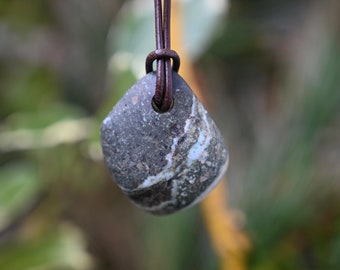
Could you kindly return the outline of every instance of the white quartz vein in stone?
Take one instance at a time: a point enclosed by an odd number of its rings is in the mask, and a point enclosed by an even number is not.
[[[149,176],[141,182],[143,183],[139,185],[137,189],[149,187],[158,183],[162,181],[171,179],[174,176],[175,172],[174,173],[174,168],[172,168],[172,162],[173,156],[177,146],[179,138],[177,137],[173,139],[173,144],[172,142],[171,151],[164,157],[167,161],[167,163],[165,167],[158,174],[153,176]]]
[[[202,108],[202,112],[200,113],[205,124],[205,126],[200,130],[199,135],[197,141],[190,149],[187,158],[187,165],[190,166],[196,161],[200,161],[203,162],[205,161],[207,157],[207,153],[205,153],[205,151],[209,146],[212,138],[211,134],[210,125],[207,119],[207,115],[206,111]]]
[[[174,180],[173,182],[173,186],[171,190],[171,195],[174,202],[176,201],[176,199],[178,192],[178,181]]]
[[[187,133],[191,124],[192,121],[191,121],[194,116],[196,107],[196,99],[194,95],[193,94],[192,100],[192,104],[190,116],[186,119],[184,129],[184,133]]]
[[[225,164],[220,168],[219,173],[218,175],[205,191],[198,196],[197,196],[195,200],[188,205],[187,205],[183,208],[180,209],[181,211],[190,207],[200,201],[210,193],[212,189],[214,189],[221,179],[226,171],[227,170],[229,158],[227,157]],[[175,203],[176,203],[176,197],[173,197],[173,199],[168,201],[163,202],[158,205],[150,207],[143,207],[144,210],[153,212],[154,211],[162,210],[163,209],[168,205]],[[176,184],[174,184],[174,185],[171,191],[172,191],[172,197],[178,188]],[[137,206],[139,206],[140,207],[141,206],[137,204]]]
[[[103,124],[107,126],[108,127],[112,127],[111,120],[109,116],[107,117],[103,120]]]
[[[178,181],[174,180],[173,182],[173,186],[171,190],[171,195],[172,199],[164,202],[161,202],[160,204],[150,207],[143,207],[144,210],[151,211],[156,211],[163,210],[167,206],[171,204],[175,204],[176,203],[176,199],[178,191]]]
[[[141,207],[140,205],[136,204],[138,206],[147,211],[153,212],[165,209],[166,207],[167,206],[171,204],[175,203],[175,200],[171,200],[163,202],[158,205],[150,207],[144,207],[146,206]]]

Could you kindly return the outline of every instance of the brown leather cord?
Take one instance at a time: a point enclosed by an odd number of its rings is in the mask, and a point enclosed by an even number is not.
[[[170,38],[171,0],[164,0],[164,10],[162,6],[162,0],[154,0],[155,12],[155,21],[156,43],[156,50],[149,54],[146,60],[146,72],[148,73],[153,71],[153,67],[152,67],[154,60],[157,60],[156,81],[156,85],[155,94],[153,98],[153,103],[158,112],[165,112],[170,110],[173,104],[172,81],[172,70],[178,72],[180,64],[180,60],[178,54],[174,51],[170,49]],[[171,58],[173,61],[173,68],[171,65]]]

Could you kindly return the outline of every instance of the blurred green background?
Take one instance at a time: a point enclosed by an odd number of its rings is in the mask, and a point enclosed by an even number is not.
[[[119,98],[143,73],[145,56],[154,49],[153,1],[95,0],[34,0],[1,0],[0,8],[0,269],[146,269],[219,269],[218,259],[213,251],[198,206],[167,217],[154,217],[135,208],[121,193],[112,181],[102,160],[99,139],[100,122]],[[229,200],[240,227],[249,235],[252,245],[246,266],[250,269],[296,269],[337,270],[340,266],[340,2],[328,0],[269,1],[265,0],[191,1],[184,6],[186,43],[201,83],[213,117],[225,136],[230,152],[230,163],[227,175]]]

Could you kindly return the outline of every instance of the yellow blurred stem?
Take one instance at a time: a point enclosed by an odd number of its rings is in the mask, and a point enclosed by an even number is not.
[[[210,236],[213,247],[220,260],[221,269],[226,270],[242,270],[246,269],[246,259],[248,251],[250,247],[250,242],[246,236],[237,226],[235,218],[228,206],[226,182],[225,177],[221,182],[208,196],[202,203],[202,211],[208,232]],[[181,61],[180,74],[195,92],[196,96],[204,103],[204,97],[202,89],[195,78],[193,68],[187,53],[185,52],[183,38],[183,26],[181,12],[181,6],[178,0],[172,0],[172,21],[171,30],[172,42],[171,47],[180,55]]]
[[[238,228],[235,216],[231,210],[227,205],[226,179],[224,178],[221,182],[209,195],[202,203],[201,207],[207,228],[213,245],[216,252],[220,259],[221,269],[226,270],[242,270],[246,269],[246,259],[250,244],[248,239],[244,233]]]

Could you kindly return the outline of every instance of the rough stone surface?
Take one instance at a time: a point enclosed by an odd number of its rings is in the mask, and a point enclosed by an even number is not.
[[[218,182],[227,168],[228,160],[228,153],[221,135],[218,129],[206,111],[186,83],[177,73],[173,73],[174,106],[172,110],[162,114],[155,112],[151,105],[155,87],[155,73],[149,73],[131,87],[103,121],[101,129],[101,141],[105,161],[115,181],[127,196],[137,205],[147,211],[156,214],[166,214],[174,212],[194,204],[202,199]]]

